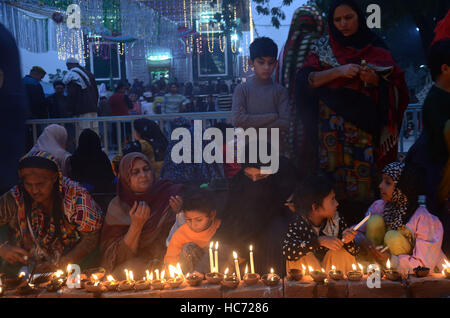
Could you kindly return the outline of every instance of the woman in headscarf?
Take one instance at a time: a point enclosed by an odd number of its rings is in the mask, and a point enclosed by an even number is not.
[[[102,151],[100,138],[92,129],[84,129],[79,138],[78,146],[75,152],[69,159],[71,169],[69,176],[71,179],[79,182],[92,193],[108,193],[115,192],[114,178],[115,178],[108,156]]]
[[[133,270],[136,275],[145,274],[145,270],[152,267],[151,263],[155,260],[162,262],[166,250],[165,241],[170,230],[175,221],[175,216],[180,207],[173,204],[173,199],[181,190],[181,186],[174,184],[168,180],[156,179],[149,159],[141,153],[134,152],[126,155],[122,158],[119,168],[119,181],[117,187],[117,195],[110,203],[102,232],[101,242],[102,264],[109,271],[113,271],[118,277],[122,276],[125,268]]]
[[[68,176],[70,168],[68,164],[68,158],[72,155],[65,150],[67,139],[67,131],[62,125],[52,124],[47,126],[37,140],[36,143],[30,151],[29,153],[39,151],[48,152],[54,157],[64,176]]]
[[[443,226],[439,219],[430,213],[424,205],[418,205],[419,186],[422,181],[417,167],[399,162],[393,162],[384,167],[382,181],[379,186],[382,200],[377,200],[370,206],[366,215],[371,214],[369,221],[358,230],[357,242],[368,251],[368,260],[373,259],[384,266],[389,258],[392,267],[404,273],[412,273],[414,268],[419,266],[428,267],[432,271],[437,267],[441,272],[445,257],[441,249],[443,234]],[[381,251],[376,248],[384,245],[388,248],[388,252]]]
[[[301,146],[303,130],[302,122],[298,111],[295,106],[295,97],[296,87],[295,82],[297,71],[301,68],[313,45],[322,34],[324,29],[324,22],[320,11],[314,6],[308,6],[304,5],[296,9],[292,18],[287,40],[280,52],[277,68],[276,77],[276,81],[285,87],[289,91],[290,105],[290,126],[284,143],[285,147],[285,154],[296,164],[300,164],[300,158],[297,157],[297,150]]]
[[[32,152],[19,161],[19,173],[20,183],[14,187],[0,198],[0,225],[8,225],[8,240],[0,245],[0,256],[11,265],[7,266],[10,272],[19,269],[20,264],[37,264],[35,272],[43,272],[54,271],[58,268],[64,268],[70,263],[84,265],[85,257],[97,246],[103,219],[102,212],[86,190],[77,183],[63,177],[54,157],[50,153],[40,152]]]
[[[309,174],[324,174],[333,179],[338,190],[337,197],[345,211],[346,201],[364,203],[373,198],[375,175],[386,164],[396,159],[397,152],[398,136],[403,114],[408,104],[409,98],[403,72],[394,61],[384,42],[367,27],[365,17],[355,2],[351,0],[339,0],[333,2],[328,15],[328,34],[320,38],[314,46],[296,76],[296,107],[303,124],[303,142],[298,154],[301,161],[299,167],[301,178]]]
[[[128,145],[123,151],[123,155],[133,152],[140,152],[147,156],[151,163],[157,179],[160,177],[160,173],[168,143],[167,139],[162,132],[158,124],[151,120],[145,118],[134,120],[133,127],[133,132],[135,137],[135,141]],[[122,155],[118,154],[113,159],[113,165],[117,172]]]

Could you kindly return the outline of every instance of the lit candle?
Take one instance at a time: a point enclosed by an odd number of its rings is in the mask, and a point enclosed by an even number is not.
[[[359,267],[362,274],[364,273],[363,268],[363,266],[359,263],[358,262],[358,267]]]
[[[115,280],[112,275],[108,275],[107,278],[108,281],[112,283],[112,282],[116,281]]]
[[[215,254],[214,252],[215,260],[215,264],[214,266],[217,272],[219,272],[218,254],[218,251],[219,243],[220,242],[216,241],[215,248]]]
[[[181,276],[179,277],[184,278],[184,275],[181,269],[180,263],[177,263],[177,276]]]
[[[146,280],[151,280],[149,270],[146,270]]]
[[[333,264],[331,268],[333,273],[335,274],[336,272],[336,268]]]
[[[238,256],[236,252],[234,251],[233,250],[233,255],[235,266],[235,271],[237,276],[240,281],[241,279],[240,271],[239,267]]]
[[[253,247],[254,246],[250,245],[250,269],[252,274],[256,273],[255,272],[254,267],[253,250]]]
[[[313,272],[315,270],[310,266],[308,266],[308,272],[309,274]]]
[[[355,273],[357,269],[357,268],[355,264],[352,264],[352,268]]]
[[[94,274],[93,273],[92,277],[94,280],[94,286],[97,286],[99,284],[98,277]]]
[[[224,279],[227,278],[228,272],[229,272],[229,268],[227,267],[224,273]]]
[[[214,267],[215,267],[214,263],[213,254],[213,244],[215,243],[211,242],[210,245],[209,249],[210,265],[210,270],[212,274],[214,271]]]
[[[164,280],[165,272],[165,270],[163,270],[161,274],[161,280]]]
[[[152,280],[153,282],[153,272],[151,272],[149,277],[151,282]]]
[[[155,271],[156,276],[156,280],[157,280],[161,279],[159,277],[159,271],[157,268]]]
[[[124,270],[126,275],[126,280],[129,281],[129,271],[126,269]]]
[[[129,276],[131,281],[134,281],[134,278],[133,271],[129,271]]]
[[[388,258],[386,265],[387,269],[389,270],[391,265],[390,262],[390,261]]]
[[[274,271],[272,267],[270,271],[269,280],[270,280],[274,281],[275,279],[274,275]]]
[[[306,271],[306,267],[303,263],[302,265],[303,275],[305,275]]]
[[[248,274],[248,264],[246,264],[245,271],[244,275],[245,274],[244,276]]]

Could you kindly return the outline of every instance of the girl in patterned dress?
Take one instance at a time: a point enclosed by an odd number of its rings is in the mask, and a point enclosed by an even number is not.
[[[301,269],[301,265],[310,266],[319,270],[323,268],[328,272],[333,264],[340,270],[346,272],[352,269],[351,265],[356,262],[355,257],[358,253],[359,249],[353,240],[357,232],[348,228],[345,222],[339,215],[337,208],[339,204],[336,200],[333,186],[325,177],[307,177],[296,189],[293,195],[295,219],[290,225],[283,242],[283,254],[286,260],[286,270],[293,268]]]

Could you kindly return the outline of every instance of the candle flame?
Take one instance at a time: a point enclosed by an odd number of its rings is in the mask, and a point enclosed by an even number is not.
[[[129,271],[126,269],[124,269],[124,271],[126,275],[126,279],[128,282],[129,278]]]
[[[163,280],[165,275],[165,270],[163,270],[161,274],[161,280]]]
[[[229,271],[229,270],[228,266],[225,270],[224,275],[227,275]]]
[[[157,269],[155,269],[156,276],[156,280],[159,280],[159,270]]]
[[[272,267],[270,270],[271,275],[272,274],[274,274],[274,269]]]
[[[150,280],[150,275],[149,270],[146,270],[146,280]]]
[[[238,257],[237,253],[234,251],[233,252],[233,258],[236,260]]]
[[[324,274],[325,272],[324,268],[323,267],[321,270]]]
[[[57,278],[61,277],[64,273],[62,270],[57,270],[55,273],[56,278]]]
[[[216,240],[215,249],[216,250],[218,250],[219,244],[218,240],[217,242]]]
[[[153,272],[151,272],[149,277],[151,282],[153,279]]]
[[[134,278],[133,271],[130,271],[129,274],[131,282],[132,280],[133,282]]]
[[[332,271],[336,271],[336,268],[333,264],[331,268],[332,268]]]
[[[353,271],[357,271],[355,270],[357,269],[355,264],[352,264],[352,267]]]
[[[308,272],[310,273],[314,271],[314,269],[310,266],[308,266]]]
[[[94,274],[92,274],[92,279],[93,277],[94,281],[97,281],[98,280],[98,276]]]
[[[358,266],[363,273],[363,266],[359,263],[358,262]]]
[[[250,251],[253,251],[253,247],[254,246],[250,245]]]
[[[443,274],[441,275],[445,275],[445,273],[443,269],[441,273]]]
[[[387,270],[388,269],[390,269],[391,265],[389,258],[386,263]]]
[[[177,274],[180,276],[184,277],[180,264],[181,263],[177,263],[177,267],[176,265],[177,270]]]
[[[27,274],[25,272],[21,272],[18,276],[20,278],[25,276]]]
[[[245,268],[245,274],[249,273],[248,272],[248,263]]]
[[[112,275],[108,275],[107,278],[108,281],[111,282],[115,281],[115,280]]]
[[[210,243],[210,247],[208,248],[212,249],[214,245],[214,242],[211,241]]]
[[[306,268],[306,267],[303,263],[302,265],[302,268],[305,272]]]
[[[68,264],[67,267],[67,272],[69,272],[70,273],[72,269],[72,268],[71,264]]]

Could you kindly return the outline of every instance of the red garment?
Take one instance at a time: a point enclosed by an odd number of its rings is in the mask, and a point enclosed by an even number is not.
[[[435,35],[435,36],[431,44],[431,46],[435,43],[442,40],[449,39],[450,37],[450,10],[449,10],[444,18],[440,21],[438,23],[434,31]]]
[[[124,97],[125,95],[121,93],[114,93],[109,99],[110,108],[111,110],[112,116],[125,116],[129,115],[129,110],[125,101]]]

